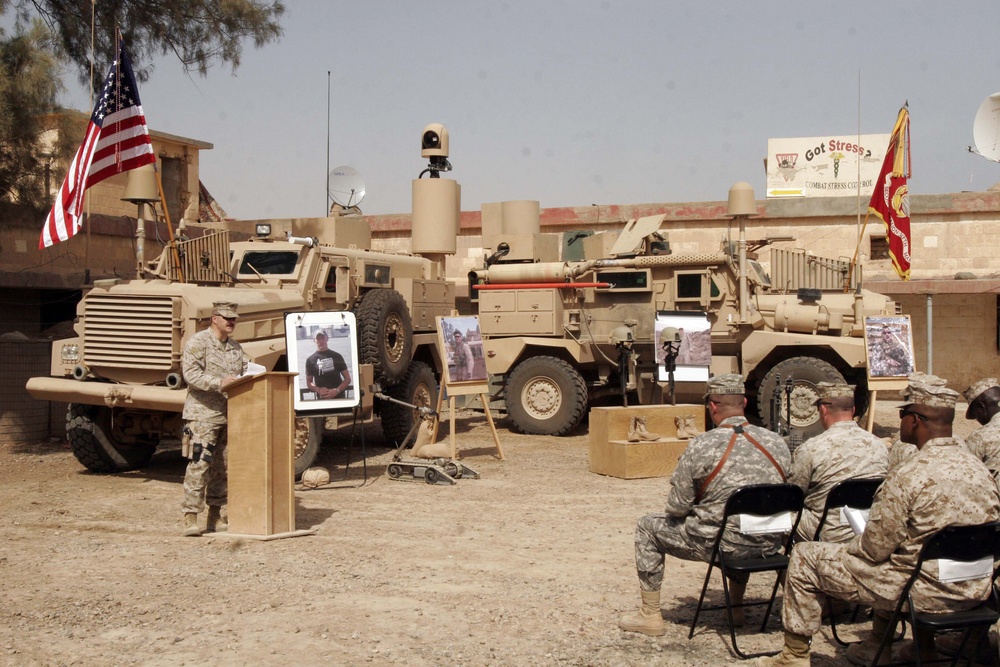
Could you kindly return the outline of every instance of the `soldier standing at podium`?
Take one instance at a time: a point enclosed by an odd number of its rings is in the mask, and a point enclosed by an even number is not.
[[[208,505],[206,532],[226,530],[228,526],[224,512],[228,491],[228,481],[226,464],[227,426],[227,396],[224,392],[226,387],[246,372],[249,360],[239,343],[230,337],[237,319],[237,304],[229,302],[214,302],[210,327],[192,336],[185,346],[182,359],[182,374],[189,388],[183,409],[184,429],[184,453],[188,460],[183,487],[184,536],[201,536],[197,516]]]

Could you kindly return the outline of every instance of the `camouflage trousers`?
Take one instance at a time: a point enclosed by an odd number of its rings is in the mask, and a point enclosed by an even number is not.
[[[685,529],[684,520],[667,514],[649,514],[638,520],[635,535],[635,553],[636,567],[641,589],[647,591],[660,590],[664,573],[664,560],[666,554],[684,560],[708,562],[711,556],[712,544],[688,534]],[[733,579],[745,584],[748,576]]]
[[[818,542],[801,542],[794,547],[786,578],[782,616],[784,630],[800,635],[811,636],[819,632],[824,603],[828,597],[866,605],[878,610],[892,612],[897,602],[896,596],[889,599],[880,595],[867,586],[845,567],[843,556],[846,550],[846,544]],[[901,582],[897,592],[902,589]]]
[[[227,425],[190,421],[185,424],[192,431],[191,440],[194,451],[200,450],[200,456],[197,461],[193,459],[189,460],[186,468],[183,486],[184,495],[182,507],[184,513],[199,513],[205,509],[205,505],[220,506],[227,504],[228,485],[227,462]]]

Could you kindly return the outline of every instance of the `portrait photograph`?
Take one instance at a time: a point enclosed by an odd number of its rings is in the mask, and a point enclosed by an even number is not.
[[[438,347],[442,354],[447,383],[453,385],[465,383],[482,383],[487,381],[487,375],[478,316],[456,316],[454,317],[438,317]]]
[[[289,370],[299,374],[295,379],[294,408],[297,413],[333,412],[356,407],[361,401],[356,382],[358,378],[357,339],[356,319],[352,312],[329,312],[289,313],[285,316],[286,346]]]
[[[655,351],[658,370],[658,381],[669,381],[668,359],[671,354],[674,358],[674,381],[703,382],[708,380],[712,357],[711,344],[711,327],[706,313],[699,312],[659,311],[656,316],[655,325]]]
[[[868,363],[868,373],[870,378],[905,378],[915,371],[912,332],[909,316],[893,316],[889,317],[865,317],[865,340]]]

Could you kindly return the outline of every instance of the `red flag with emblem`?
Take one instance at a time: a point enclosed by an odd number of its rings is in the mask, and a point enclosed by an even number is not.
[[[899,112],[881,171],[875,186],[869,206],[869,211],[880,219],[885,225],[890,257],[897,274],[904,280],[909,280],[910,271],[911,246],[908,189],[907,180],[910,175],[910,146],[908,109],[905,105]]]

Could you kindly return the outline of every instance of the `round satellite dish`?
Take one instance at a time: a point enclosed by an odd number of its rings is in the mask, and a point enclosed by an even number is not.
[[[978,110],[974,120],[973,135],[975,146],[973,151],[988,159],[1000,162],[1000,92],[991,95],[984,100]]]
[[[365,186],[363,178],[357,170],[348,166],[338,166],[331,171],[328,178],[328,192],[333,201],[345,208],[349,208],[359,205],[365,195]]]

